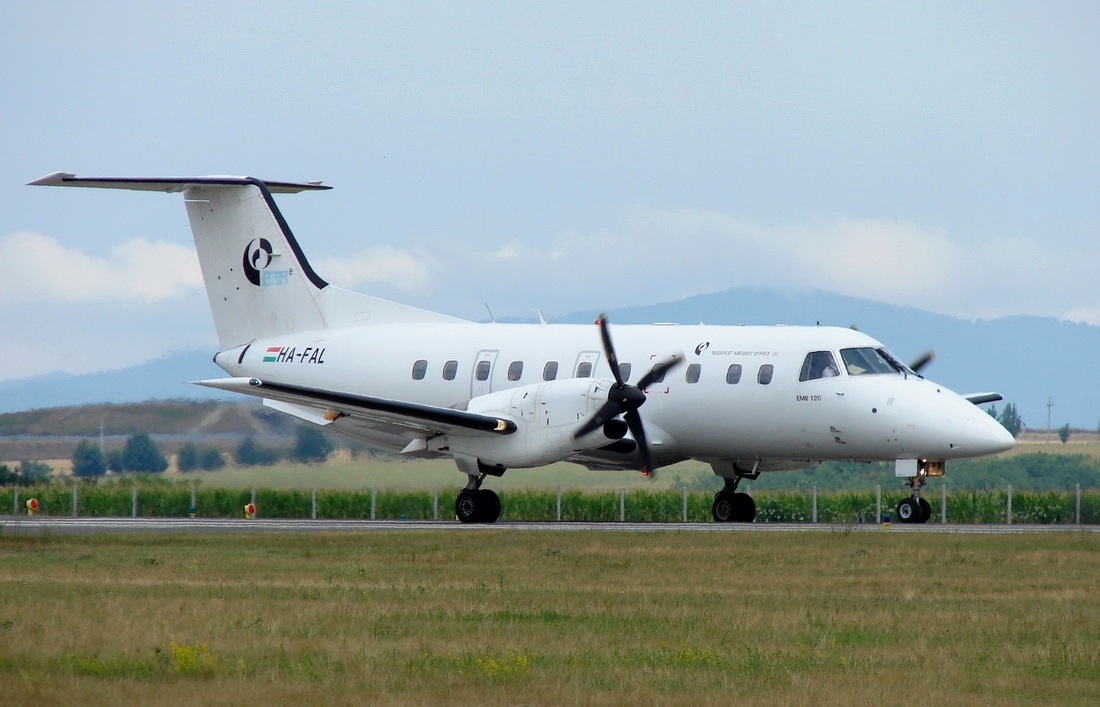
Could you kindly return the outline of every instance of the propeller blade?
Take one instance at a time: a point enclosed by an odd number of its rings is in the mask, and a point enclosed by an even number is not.
[[[607,422],[623,412],[623,405],[617,400],[609,399],[596,413],[582,424],[573,434],[573,439],[576,439],[592,432],[601,427]]]
[[[916,373],[920,374],[920,371],[935,359],[934,351],[930,350],[921,355],[909,364],[909,368]]]
[[[624,416],[629,429],[636,443],[643,462],[642,473],[648,476],[653,474],[654,471],[649,447],[640,416],[636,410],[632,410]]]
[[[656,363],[651,370],[637,382],[636,387],[643,391],[656,381],[661,380],[668,371],[683,362],[683,356],[674,356],[667,361]]]
[[[602,313],[596,323],[599,327],[605,355],[612,372],[614,379],[620,388],[624,386],[619,367],[619,362],[612,343],[609,330],[608,321],[606,313]]]

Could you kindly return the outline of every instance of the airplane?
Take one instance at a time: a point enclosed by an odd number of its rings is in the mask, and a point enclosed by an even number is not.
[[[478,323],[338,288],[314,271],[272,196],[330,189],[319,182],[266,181],[248,177],[82,177],[58,171],[29,184],[183,193],[219,343],[214,362],[230,376],[196,384],[261,398],[266,406],[381,449],[416,457],[450,457],[468,480],[456,498],[455,514],[462,523],[494,523],[501,513],[500,498],[482,483],[505,472],[570,460],[594,470],[633,469],[651,476],[658,468],[689,459],[705,462],[725,482],[711,504],[716,522],[752,522],[757,514],[752,496],[738,490],[740,482],[767,473],[802,469],[827,460],[895,463],[895,473],[911,490],[895,509],[900,522],[926,523],[932,507],[920,494],[927,478],[944,475],[949,460],[993,454],[1013,448],[1014,437],[977,405],[1003,399],[998,393],[957,394],[919,375],[928,356],[908,367],[878,341],[853,328],[810,326],[622,325],[611,328],[607,315],[591,325],[525,324]]]

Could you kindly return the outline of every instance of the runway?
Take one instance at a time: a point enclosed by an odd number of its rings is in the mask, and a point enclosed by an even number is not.
[[[550,522],[500,522],[489,525],[460,523],[456,521],[386,520],[234,519],[198,518],[87,518],[2,516],[0,520],[0,534],[27,535],[86,535],[132,533],[273,533],[336,532],[479,532],[493,531],[560,532],[624,532],[647,533],[675,532],[742,533],[748,532],[927,533],[968,534],[1079,533],[1100,533],[1100,525],[989,525],[938,524],[910,525],[892,523],[887,530],[882,524],[773,523],[732,524],[704,523]]]

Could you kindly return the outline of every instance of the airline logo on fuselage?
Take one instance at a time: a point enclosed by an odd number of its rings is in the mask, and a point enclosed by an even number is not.
[[[275,255],[271,244],[266,238],[255,238],[246,247],[243,254],[242,263],[244,273],[247,279],[252,285],[262,287],[283,285],[288,282],[290,270],[268,270]]]
[[[324,357],[326,349],[322,347],[304,347],[300,352],[294,347],[282,347],[275,346],[267,348],[262,361],[266,363],[286,363],[325,364]]]

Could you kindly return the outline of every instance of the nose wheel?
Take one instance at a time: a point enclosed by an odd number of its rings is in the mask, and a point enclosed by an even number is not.
[[[930,503],[923,498],[915,497],[911,497],[900,501],[896,508],[897,517],[901,523],[925,523],[931,518],[932,510]]]

